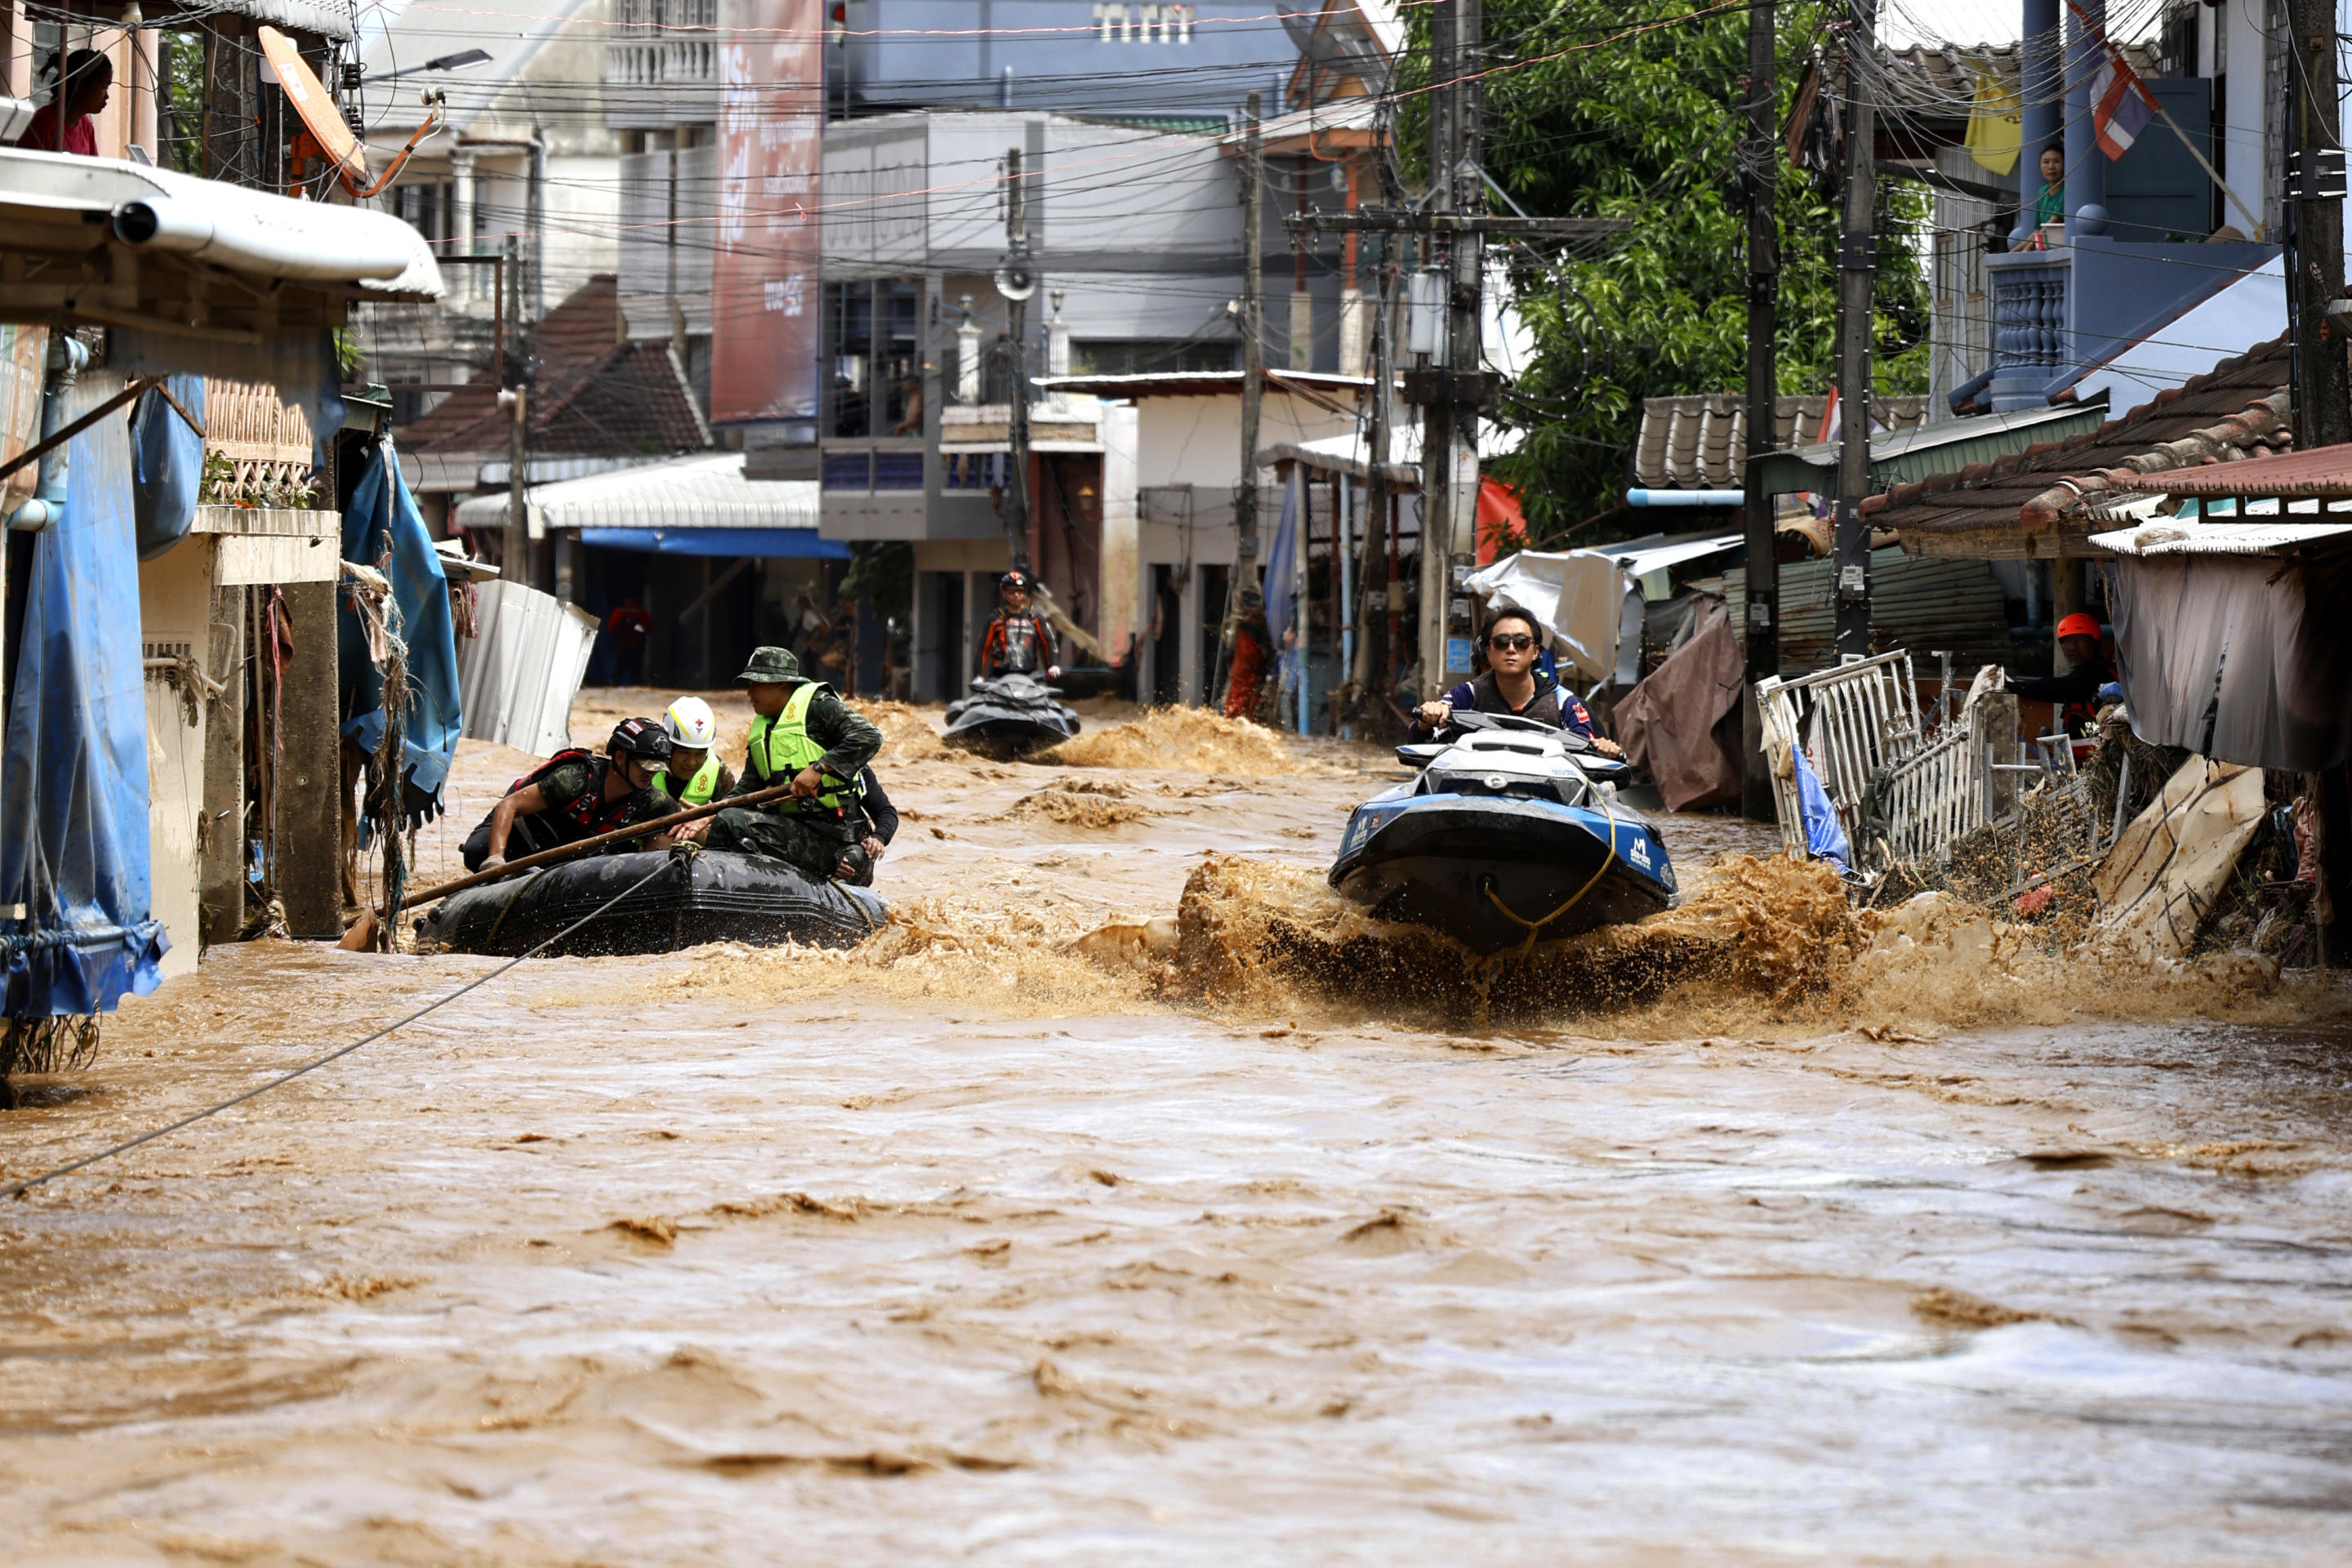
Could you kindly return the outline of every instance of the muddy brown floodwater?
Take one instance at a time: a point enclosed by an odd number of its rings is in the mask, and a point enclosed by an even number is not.
[[[2336,996],[2214,968],[2128,973],[2039,954],[2008,932],[1951,918],[1858,923],[1801,872],[1732,859],[1657,928],[1552,952],[1475,984],[1437,948],[1367,931],[1318,891],[1348,807],[1391,773],[1382,754],[1221,733],[1204,721],[1092,732],[1070,759],[1002,766],[939,754],[927,715],[895,711],[887,770],[908,822],[880,876],[899,920],[856,955],[709,950],[659,959],[540,961],[293,1086],[0,1208],[0,1554],[12,1563],[492,1563],[1690,1562],[2343,1563],[2352,1552],[2352,1059]],[[473,957],[373,956],[266,942],[226,950],[111,1021],[93,1068],[30,1085],[32,1107],[0,1118],[0,1165],[19,1175],[240,1089],[488,969]],[[468,746],[451,827],[423,836],[429,874],[523,759]],[[1665,823],[1685,879],[1763,841],[1721,817]]]

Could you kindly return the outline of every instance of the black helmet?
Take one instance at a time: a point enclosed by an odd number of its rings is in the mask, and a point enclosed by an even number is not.
[[[672,742],[663,727],[656,721],[634,717],[622,721],[613,731],[607,744],[606,754],[612,757],[633,755],[653,763],[666,763],[672,753]]]
[[[1004,573],[999,579],[1000,592],[1009,592],[1016,589],[1025,592],[1034,592],[1035,588],[1035,578],[1025,570],[1016,568]]]

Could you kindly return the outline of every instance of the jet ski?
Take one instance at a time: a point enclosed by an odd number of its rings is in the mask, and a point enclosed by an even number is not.
[[[1060,690],[1024,674],[1009,674],[995,678],[977,678],[971,681],[971,695],[948,706],[944,738],[949,743],[1000,758],[1015,756],[1075,737],[1081,727],[1078,714],[1056,700]]]
[[[1398,759],[1421,770],[1416,777],[1362,804],[1352,815],[1328,880],[1335,889],[1381,920],[1424,925],[1444,932],[1482,956],[1639,919],[1670,907],[1678,889],[1665,849],[1651,826],[1620,804],[1614,781],[1627,770],[1624,763],[1601,757],[1581,738],[1540,722],[1510,716],[1458,712],[1440,742],[1398,747]]]
[[[715,849],[681,857],[665,849],[583,857],[457,891],[438,903],[416,927],[419,949],[508,956],[530,951],[625,891],[627,896],[549,952],[549,956],[656,953],[722,940],[772,947],[792,940],[811,947],[853,947],[885,923],[887,910],[877,895],[837,881],[813,881],[784,860]],[[631,891],[627,890],[667,863],[676,868]]]

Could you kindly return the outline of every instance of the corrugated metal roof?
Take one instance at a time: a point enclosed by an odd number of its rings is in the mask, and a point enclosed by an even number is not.
[[[2344,521],[2187,522],[2168,519],[2094,536],[2093,542],[2119,554],[2137,557],[2220,554],[2226,555],[2285,554],[2301,548],[2352,538],[2352,519]]]
[[[1912,558],[1896,548],[1884,548],[1871,552],[1872,646],[1874,652],[1906,647],[1921,659],[1937,651],[1952,652],[1956,669],[2011,658],[2014,652],[2005,596],[1988,562]],[[1835,663],[1834,561],[1821,558],[1780,566],[1780,647],[1784,673],[1826,668]],[[1724,588],[1744,645],[1746,619],[1745,567],[1725,573]]]
[[[1329,437],[1262,448],[1256,458],[1261,468],[1285,462],[1298,462],[1319,472],[1343,472],[1360,479],[1370,477],[1370,437],[1362,431],[1352,434]],[[1401,423],[1391,430],[1388,481],[1394,486],[1417,489],[1420,478],[1422,431],[1418,423]],[[1517,449],[1526,437],[1524,430],[1483,420],[1479,424],[1478,452],[1482,459],[1501,457]]]
[[[2116,480],[2117,489],[2185,496],[2213,497],[2284,497],[2340,499],[2352,498],[2352,446],[2335,446],[2160,474],[2121,477]]]
[[[1870,483],[1873,490],[1883,490],[2022,452],[2037,443],[2062,440],[2095,430],[2106,420],[2106,407],[2103,402],[2087,405],[2061,405],[1978,416],[1875,437],[1870,443]],[[1835,442],[1802,446],[1771,454],[1762,465],[1768,493],[1834,490],[1842,447]]]
[[[1747,458],[1745,402],[1739,394],[1721,393],[1645,399],[1633,457],[1633,484],[1643,488],[1692,489],[1740,488]],[[1819,435],[1828,407],[1826,395],[1791,395],[1776,398],[1774,447],[1784,448]],[[1921,425],[1928,405],[1924,395],[1874,399],[1873,418],[1898,432]]]
[[[545,531],[592,528],[790,528],[814,531],[819,526],[819,482],[814,480],[751,480],[742,476],[743,455],[732,451],[706,454],[533,488],[526,493],[534,522]],[[472,498],[457,508],[456,523],[466,528],[504,527],[508,500],[504,494]]]

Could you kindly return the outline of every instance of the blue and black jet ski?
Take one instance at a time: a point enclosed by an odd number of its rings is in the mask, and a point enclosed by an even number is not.
[[[1649,824],[1619,804],[1614,782],[1626,764],[1597,754],[1582,738],[1545,724],[1505,715],[1460,712],[1439,742],[1398,747],[1399,760],[1421,769],[1418,776],[1364,803],[1353,812],[1328,880],[1333,889],[1382,920],[1420,924],[1444,931],[1481,955],[1576,934],[1604,925],[1629,922],[1670,907],[1679,890],[1664,845]]]

